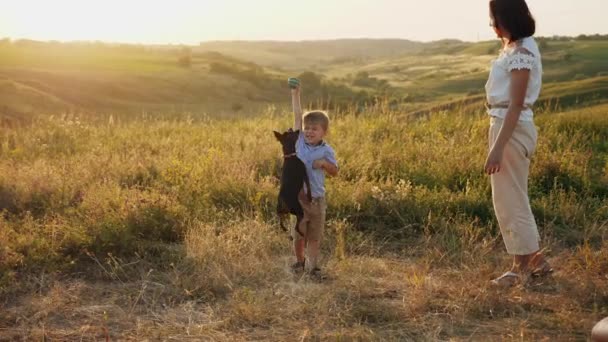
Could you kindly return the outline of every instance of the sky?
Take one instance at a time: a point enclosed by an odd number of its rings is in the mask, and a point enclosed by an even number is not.
[[[78,40],[152,44],[157,43],[194,44],[210,40],[307,40],[349,38],[399,38],[424,41],[452,38],[470,41],[493,39],[489,21],[487,0],[200,0],[147,0],[0,0],[0,38],[71,41]],[[527,0],[528,4],[537,21],[537,35],[546,36],[557,35],[608,34],[608,0]]]

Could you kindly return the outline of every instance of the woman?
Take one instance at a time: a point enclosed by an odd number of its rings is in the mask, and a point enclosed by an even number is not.
[[[535,21],[530,12],[525,0],[491,0],[489,3],[492,28],[503,43],[503,47],[498,58],[494,60],[486,87],[488,107],[488,113],[491,117],[489,140],[490,151],[485,164],[485,170],[491,177],[493,204],[503,239],[508,253],[514,256],[513,268],[491,282],[495,285],[511,286],[521,282],[529,275],[543,276],[553,271],[540,252],[538,230],[530,206],[528,195],[528,179],[530,160],[536,146],[537,134],[533,119],[532,106],[539,96],[541,85],[542,66],[539,49],[533,37],[535,30]]]

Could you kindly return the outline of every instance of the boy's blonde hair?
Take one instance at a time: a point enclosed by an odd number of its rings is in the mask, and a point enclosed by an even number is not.
[[[320,124],[322,128],[326,131],[328,130],[329,126],[329,117],[327,113],[323,111],[317,110],[313,111],[311,111],[304,114],[303,116],[303,120],[304,124]]]

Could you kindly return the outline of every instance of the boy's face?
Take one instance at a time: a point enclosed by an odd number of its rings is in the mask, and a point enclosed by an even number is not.
[[[315,145],[319,144],[324,138],[326,134],[326,130],[322,126],[321,124],[317,123],[308,123],[304,122],[304,134],[305,140],[308,144]]]

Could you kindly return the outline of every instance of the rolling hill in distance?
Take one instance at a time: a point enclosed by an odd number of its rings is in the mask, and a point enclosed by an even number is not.
[[[271,104],[282,106],[287,105],[285,77],[302,75],[310,89],[304,101],[330,107],[343,106],[353,103],[368,104],[383,98],[406,113],[435,108],[449,108],[450,104],[464,100],[477,106],[483,102],[482,93],[490,62],[500,48],[497,41],[473,43],[450,40],[425,43],[394,39],[345,39],[329,41],[267,42],[230,41],[202,43],[198,46],[158,46],[116,45],[100,43],[66,43],[4,40],[0,42],[0,98],[5,116],[26,117],[42,108],[51,115],[67,111],[84,115],[106,114],[131,115],[162,113],[223,116],[250,115]],[[596,101],[607,94],[608,66],[608,40],[601,36],[592,39],[588,37],[550,39],[540,38],[545,67],[543,101],[565,105],[590,99]]]

